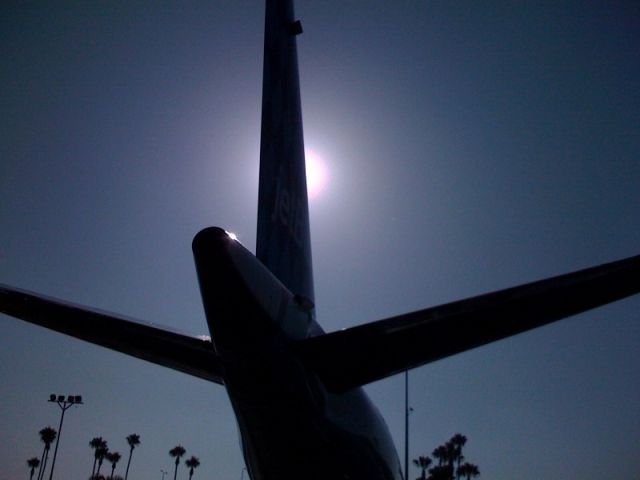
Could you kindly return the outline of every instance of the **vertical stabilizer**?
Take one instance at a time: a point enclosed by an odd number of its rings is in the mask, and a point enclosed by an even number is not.
[[[314,302],[308,204],[305,169],[304,147],[296,44],[296,37],[301,31],[300,23],[295,21],[292,0],[267,0],[266,5],[261,138],[257,243],[257,256],[282,283],[294,293]]]

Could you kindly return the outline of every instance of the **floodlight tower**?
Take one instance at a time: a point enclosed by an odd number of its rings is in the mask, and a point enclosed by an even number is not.
[[[52,480],[58,447],[61,435],[65,411],[73,405],[79,405],[83,404],[81,395],[69,395],[66,397],[62,395],[51,394],[48,401],[55,403],[60,407],[62,412],[54,452],[50,473],[49,480]]]

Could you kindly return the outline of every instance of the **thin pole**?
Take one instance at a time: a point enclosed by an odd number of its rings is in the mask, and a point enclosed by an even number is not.
[[[59,443],[61,435],[64,417],[66,411],[69,406],[66,406],[66,401],[63,407],[58,401],[58,404],[62,410],[62,412],[56,442],[50,473],[49,480],[52,480],[54,469],[57,453]]]
[[[409,378],[408,374],[408,370],[405,370],[405,440],[404,463],[404,468],[405,480],[408,480],[408,476],[409,436],[409,409],[408,388]]]

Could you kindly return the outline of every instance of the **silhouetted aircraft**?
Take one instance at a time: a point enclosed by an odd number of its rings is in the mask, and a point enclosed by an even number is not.
[[[0,285],[0,312],[225,386],[237,417],[246,464],[252,479],[402,479],[400,462],[384,420],[362,390],[364,384],[612,302],[640,291],[640,255],[627,259],[326,334],[315,320],[310,234],[296,46],[296,36],[303,30],[295,19],[291,0],[267,0],[265,39],[257,246],[255,256],[223,229],[214,227],[203,229],[193,239],[193,251],[211,340],[174,333],[154,326],[11,287]]]

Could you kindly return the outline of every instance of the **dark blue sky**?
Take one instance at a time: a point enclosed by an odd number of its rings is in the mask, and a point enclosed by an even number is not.
[[[632,255],[640,252],[640,9],[636,2],[495,2],[298,2],[296,7],[305,29],[299,48],[306,145],[324,157],[332,176],[328,187],[311,205],[318,318],[329,331]],[[218,225],[234,231],[250,250],[255,244],[263,21],[263,5],[257,1],[171,3],[167,2],[12,3],[0,9],[0,281],[196,334],[207,333],[190,250],[191,237],[204,226]],[[640,441],[639,298],[634,298],[415,370],[411,375],[411,457],[427,453],[458,430],[470,437],[466,455],[488,479],[630,478],[636,475]],[[222,388],[4,317],[1,321],[0,377],[4,386],[0,414],[5,447],[0,459],[4,478],[26,476],[26,459],[41,452],[37,430],[58,423],[58,410],[46,403],[49,393],[81,393],[87,404],[68,413],[57,468],[67,478],[87,478],[92,467],[88,440],[101,434],[115,450],[126,453],[125,435],[136,431],[143,438],[132,467],[136,478],[160,478],[160,469],[171,470],[169,449],[180,442],[203,462],[196,477],[240,479],[243,466],[233,414]],[[387,420],[402,455],[402,378],[392,378],[367,387]]]

